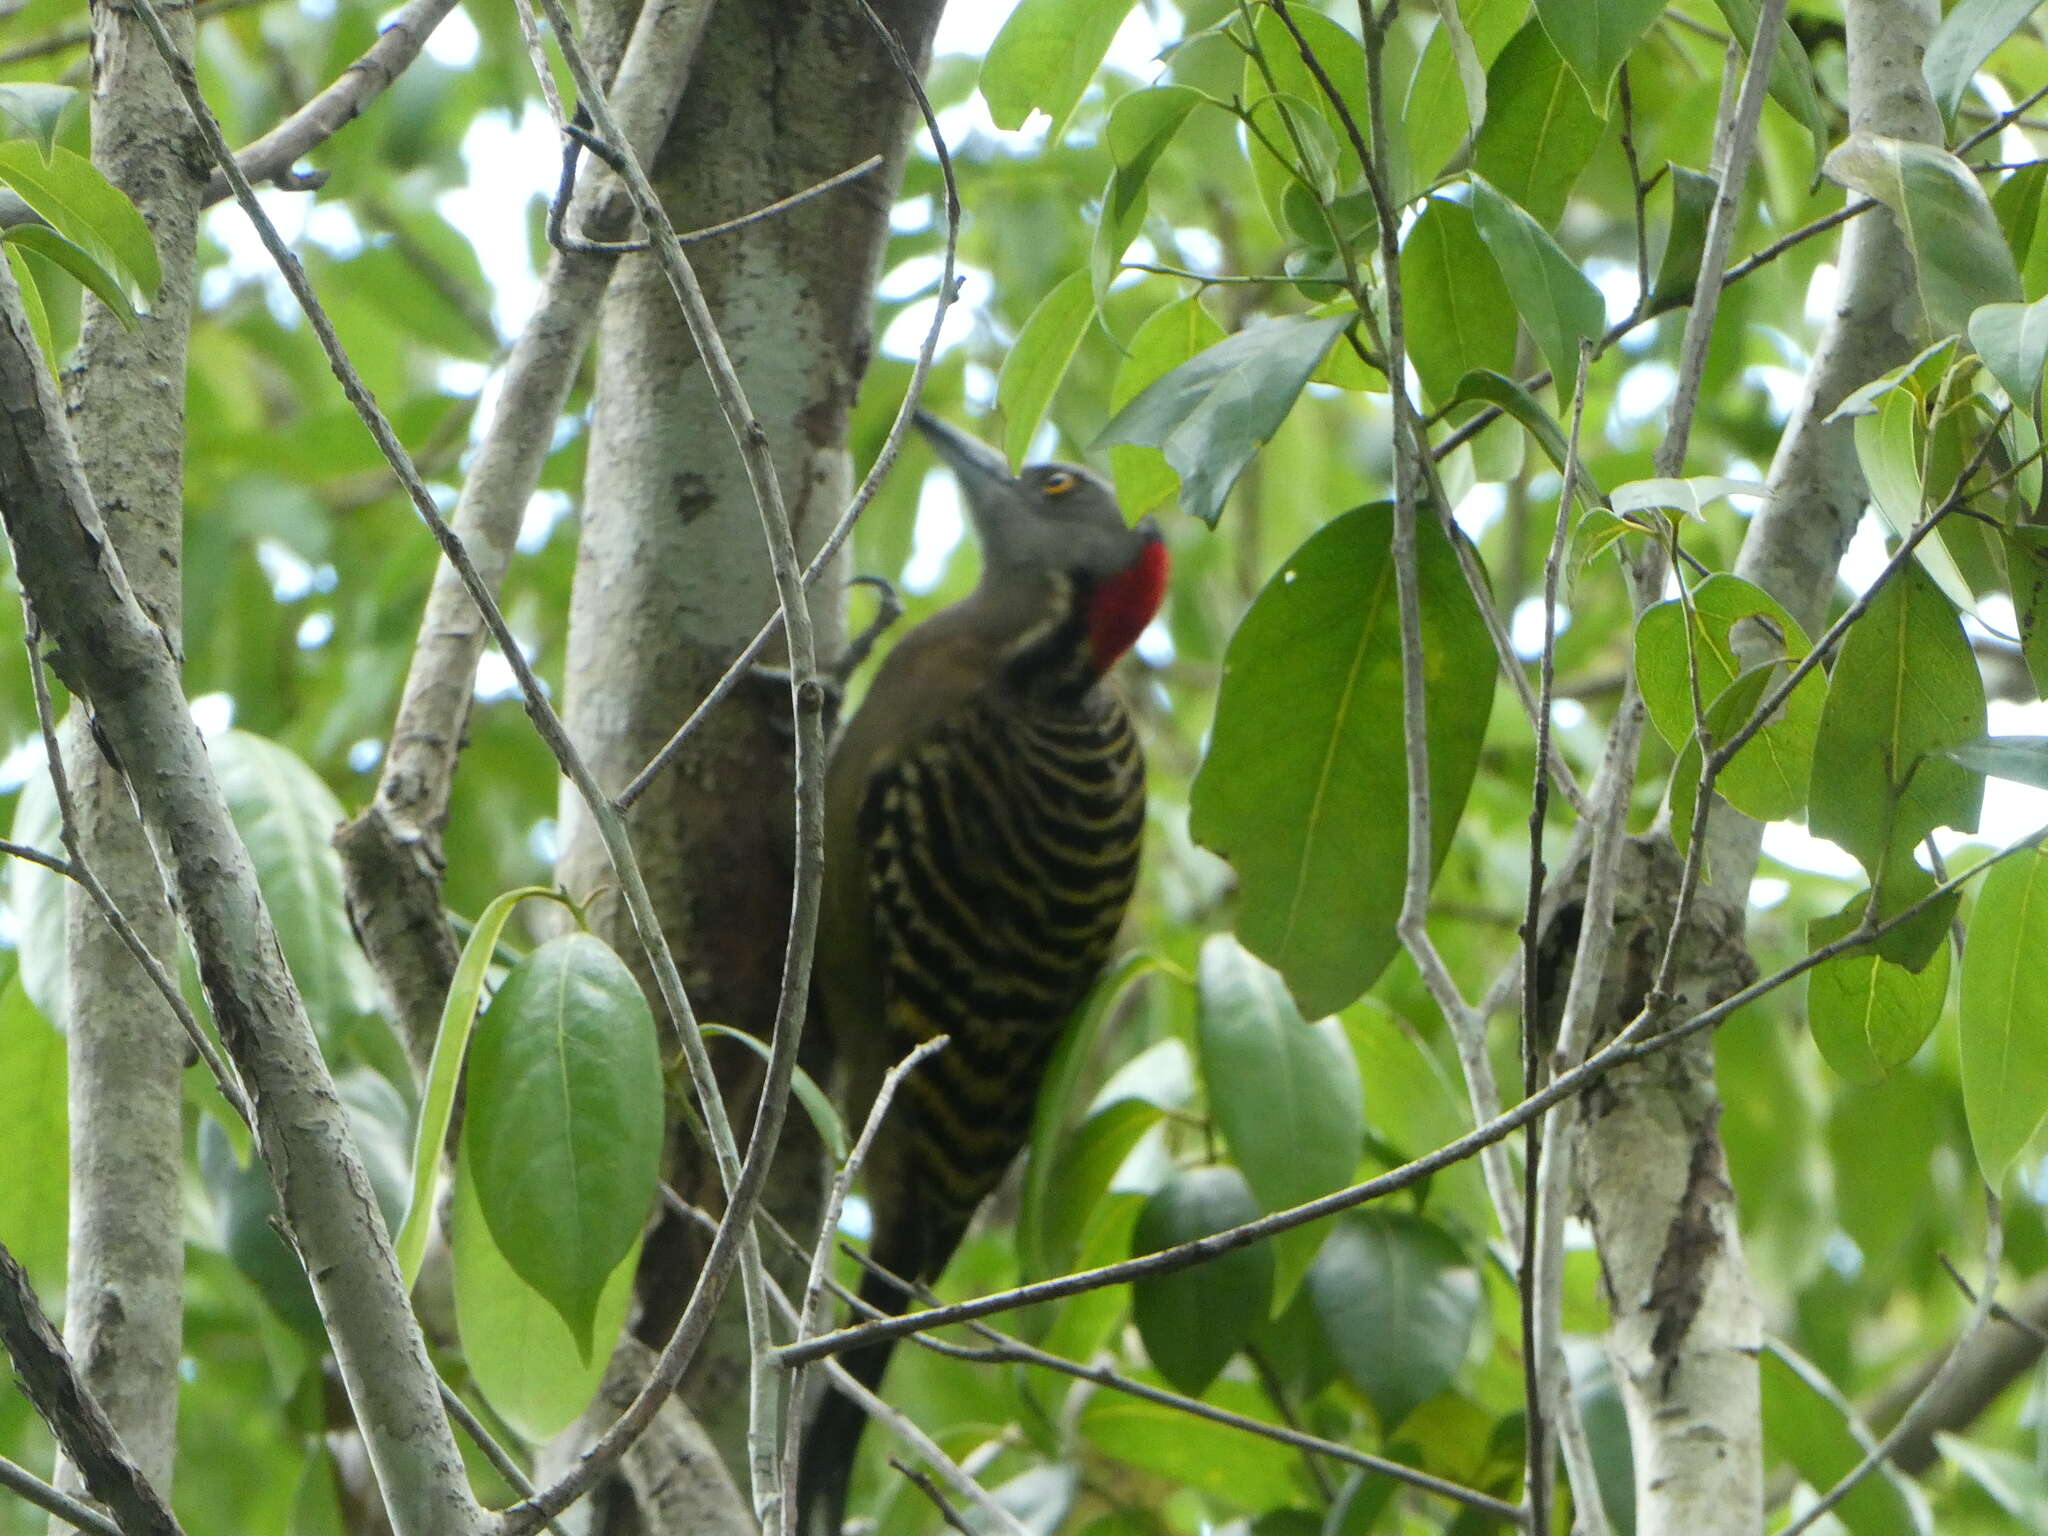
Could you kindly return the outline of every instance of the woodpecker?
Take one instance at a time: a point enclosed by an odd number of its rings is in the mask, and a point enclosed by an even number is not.
[[[816,992],[844,1076],[850,1125],[863,1125],[886,1070],[920,1042],[944,1033],[950,1042],[902,1081],[865,1164],[875,1263],[910,1282],[935,1279],[1027,1137],[1039,1086],[1062,1029],[1106,963],[1136,879],[1145,806],[1144,764],[1130,717],[1107,675],[1160,608],[1169,561],[1152,520],[1128,527],[1107,483],[1083,467],[1033,464],[1014,477],[999,454],[923,412],[916,423],[957,479],[984,558],[974,592],[913,628],[893,648],[835,747],[826,778],[826,873]],[[828,1389],[807,1434],[799,1498],[804,1536],[837,1536],[865,1413],[847,1397]],[[901,1313],[908,1299],[898,1286],[869,1273],[859,1295],[882,1312]],[[886,1344],[846,1353],[845,1367],[872,1388],[890,1356]]]

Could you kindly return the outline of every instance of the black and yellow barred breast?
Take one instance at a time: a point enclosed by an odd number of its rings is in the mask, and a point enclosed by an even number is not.
[[[905,1197],[916,1203],[877,1235],[877,1259],[909,1278],[933,1278],[1027,1137],[1037,1093],[1058,1036],[1108,958],[1137,874],[1145,805],[1143,761],[1130,718],[1114,691],[1100,677],[1022,657],[999,682],[874,774],[862,799],[859,832],[867,855],[876,951],[892,1060],[938,1033],[951,1043],[904,1081],[895,1108],[921,1177]]]

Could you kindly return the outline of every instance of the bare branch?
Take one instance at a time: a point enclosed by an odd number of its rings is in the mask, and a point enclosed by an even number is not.
[[[120,1527],[101,1513],[33,1475],[18,1464],[0,1456],[0,1488],[94,1536],[123,1536]]]

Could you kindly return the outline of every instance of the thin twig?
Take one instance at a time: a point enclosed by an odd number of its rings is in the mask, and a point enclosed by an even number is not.
[[[2031,1318],[2012,1311],[2002,1304],[1994,1302],[1991,1315],[2029,1337],[2039,1344],[2048,1346],[2048,1328]],[[1965,1298],[1972,1303],[1977,1301],[1977,1293],[1948,1256],[1944,1253],[1938,1255],[1938,1261]]]
[[[535,1490],[525,1471],[448,1383],[443,1379],[438,1382],[443,1406],[450,1418],[467,1436],[509,1486],[524,1497],[532,1497]],[[568,1536],[560,1524],[551,1517],[545,1527],[555,1536]]]
[[[242,1086],[185,999],[181,987],[146,944],[84,856],[79,839],[79,820],[65,765],[44,664],[38,647],[42,631],[31,606],[24,594],[24,640],[37,719],[59,815],[60,837],[70,857],[68,872],[84,890],[175,1017],[195,1053],[206,1064],[226,1102],[245,1125],[252,1123],[250,1108]]]
[[[1886,1435],[1868,1450],[1863,1459],[1794,1520],[1784,1527],[1780,1536],[1799,1536],[1844,1499],[1865,1477],[1882,1465],[1912,1430],[1920,1407],[1944,1386],[1957,1370],[1965,1350],[1990,1318],[2003,1250],[2002,1204],[1996,1192],[1986,1188],[1985,1280],[1975,1299],[1970,1318],[1953,1343],[1946,1358]]]
[[[77,871],[72,862],[63,856],[55,855],[33,847],[0,838],[0,854],[16,858],[38,865],[66,878],[77,879]]]
[[[944,1523],[962,1536],[979,1536],[947,1499],[928,1474],[892,1456],[888,1464],[912,1483],[938,1510]]]
[[[815,1336],[820,1331],[834,1239],[853,1180],[865,1160],[903,1078],[917,1066],[950,1043],[950,1037],[941,1033],[920,1043],[886,1072],[859,1136],[831,1186],[819,1223],[819,1235],[809,1256],[809,1267],[795,1334],[796,1341]],[[806,1370],[800,1366],[790,1374],[790,1384],[785,1397],[787,1419],[782,1448],[782,1486],[787,1490],[797,1485],[804,1417]],[[785,1536],[796,1536],[796,1500],[783,1499],[780,1527]]]
[[[124,1536],[120,1527],[104,1515],[39,1478],[8,1458],[0,1457],[0,1488],[94,1536]]]

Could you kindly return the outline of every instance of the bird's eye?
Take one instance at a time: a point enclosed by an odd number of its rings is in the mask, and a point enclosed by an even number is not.
[[[1044,494],[1057,496],[1070,492],[1079,482],[1078,477],[1072,473],[1061,469],[1047,473],[1041,484],[1041,489]]]

